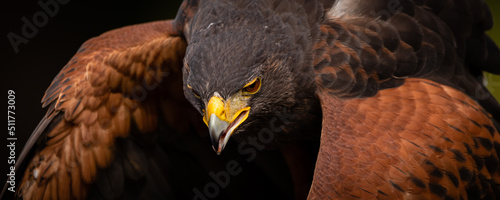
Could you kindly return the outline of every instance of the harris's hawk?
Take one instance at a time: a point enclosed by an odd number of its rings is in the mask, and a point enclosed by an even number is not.
[[[500,138],[497,121],[500,117],[500,107],[482,84],[482,71],[499,73],[500,55],[498,48],[483,32],[492,27],[491,13],[484,2],[476,0],[443,1],[379,0],[368,1],[354,0],[221,0],[205,1],[187,0],[182,5],[175,19],[129,26],[107,32],[84,43],[75,55],[54,80],[41,101],[48,111],[30,138],[16,165],[19,174],[25,173],[17,187],[16,196],[25,199],[279,199],[491,199],[500,198],[500,170],[499,166]]]

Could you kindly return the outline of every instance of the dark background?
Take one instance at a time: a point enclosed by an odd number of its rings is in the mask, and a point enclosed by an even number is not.
[[[29,40],[28,44],[19,44],[19,52],[15,53],[7,38],[7,33],[12,32],[22,36],[22,27],[25,23],[20,19],[25,16],[29,21],[33,21],[33,15],[40,11],[44,12],[36,0],[28,1],[18,1],[7,0],[0,2],[1,28],[1,50],[0,54],[1,62],[2,92],[4,116],[0,118],[7,121],[6,111],[7,103],[7,90],[14,90],[16,94],[16,136],[18,140],[16,144],[16,155],[19,155],[25,142],[45,113],[45,109],[41,108],[40,101],[46,89],[59,71],[71,58],[82,43],[88,39],[109,30],[128,25],[157,20],[174,18],[182,0],[157,1],[149,0],[137,1],[125,0],[117,1],[71,0],[65,5],[59,4],[59,9],[54,17],[48,17],[48,23],[38,29],[36,34]],[[0,179],[2,187],[10,165],[7,164],[8,150],[6,146],[7,130],[0,134]],[[497,94],[497,99],[500,95],[500,79],[491,75],[487,75],[490,90]],[[500,21],[500,2],[496,0],[487,0],[493,11],[496,21]],[[500,25],[488,33],[500,44]],[[20,179],[22,175],[17,173],[16,178]],[[50,0],[41,0],[45,2]]]

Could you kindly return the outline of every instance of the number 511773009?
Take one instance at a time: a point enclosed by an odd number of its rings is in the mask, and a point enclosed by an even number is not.
[[[8,90],[8,109],[7,107],[8,113],[8,129],[9,133],[7,133],[11,136],[15,136],[15,107],[16,109],[15,102],[15,91],[13,90]]]

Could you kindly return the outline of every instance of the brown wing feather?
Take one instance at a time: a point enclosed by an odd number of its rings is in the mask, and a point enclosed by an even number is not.
[[[472,197],[486,198],[495,196],[494,192],[499,190],[500,174],[497,151],[500,143],[500,135],[494,127],[491,117],[479,104],[460,91],[428,80],[411,78],[401,87],[380,91],[375,97],[364,99],[342,99],[320,91],[324,119],[322,139],[312,187],[309,198],[313,199],[340,198],[381,199],[401,199],[405,198],[430,199],[466,199]]]
[[[96,179],[98,169],[102,169],[109,166],[114,157],[115,139],[129,136],[131,126],[135,126],[142,133],[152,132],[157,126],[158,110],[160,106],[151,98],[163,88],[159,86],[171,73],[180,72],[186,44],[181,37],[169,35],[176,32],[170,20],[142,24],[122,28],[105,33],[84,43],[78,52],[56,77],[43,98],[42,102],[44,106],[51,106],[40,127],[36,129],[22,153],[24,156],[34,145],[37,140],[42,146],[38,146],[27,167],[19,188],[17,195],[25,199],[82,199],[86,197],[89,187]],[[43,127],[52,120],[51,128]],[[53,117],[61,119],[53,121]]]

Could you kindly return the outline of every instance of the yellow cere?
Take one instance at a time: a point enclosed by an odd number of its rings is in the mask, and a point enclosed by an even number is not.
[[[224,107],[224,103],[220,97],[214,96],[209,100],[209,102],[206,111],[206,113],[203,119],[207,125],[208,123],[208,116],[212,114],[216,114],[221,120],[226,121],[226,113]]]

